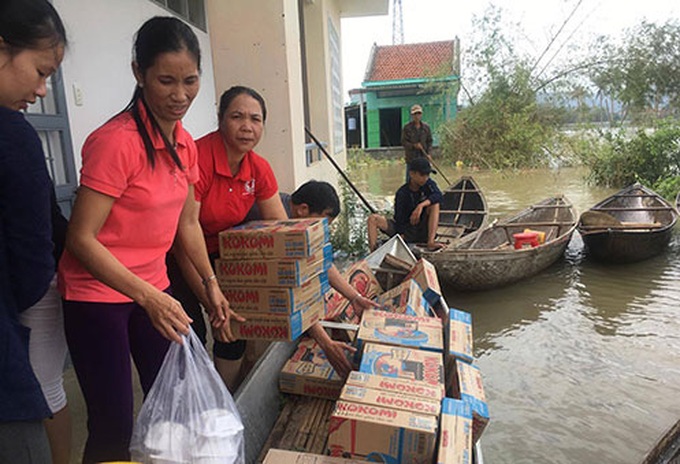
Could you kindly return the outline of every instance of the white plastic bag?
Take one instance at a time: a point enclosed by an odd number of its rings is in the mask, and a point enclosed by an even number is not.
[[[130,447],[132,459],[145,464],[241,464],[245,462],[243,426],[232,397],[219,376],[201,342],[192,330],[189,336],[183,336],[183,344],[172,343],[156,379],[143,404],[134,426]]]

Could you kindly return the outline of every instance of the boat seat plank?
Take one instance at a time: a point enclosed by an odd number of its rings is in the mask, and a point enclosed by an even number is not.
[[[572,208],[572,205],[568,204],[562,204],[544,205],[540,205],[536,204],[538,205],[532,205],[531,208],[534,209],[557,209],[561,208],[570,209]]]
[[[532,222],[510,223],[498,223],[494,226],[499,227],[509,228],[512,227],[553,227],[570,226],[574,223],[568,221],[546,222],[539,221],[537,222]]]
[[[617,194],[611,196],[613,197],[620,198],[658,198],[658,195],[654,194],[632,193],[621,193]]]
[[[471,215],[484,215],[487,213],[483,211],[473,210],[448,210],[440,209],[440,214],[444,213],[449,214]]]
[[[605,226],[601,225],[583,225],[579,226],[580,229],[587,230],[621,230],[644,229],[655,229],[664,227],[664,225],[658,222],[654,223],[643,223],[623,222],[619,225],[613,225],[615,224]]]
[[[612,211],[670,211],[674,209],[670,206],[651,206],[647,207],[600,207],[590,209],[593,211],[599,211],[603,212]]]
[[[286,403],[259,455],[257,462],[262,463],[269,449],[273,448],[319,454],[324,453],[328,437],[328,425],[334,406],[334,401],[296,395],[284,395]]]

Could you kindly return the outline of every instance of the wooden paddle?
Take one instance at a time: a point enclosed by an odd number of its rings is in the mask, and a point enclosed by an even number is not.
[[[581,214],[580,221],[582,225],[588,228],[593,228],[600,227],[604,228],[609,227],[619,227],[623,224],[612,215],[603,212],[593,211],[587,211]]]

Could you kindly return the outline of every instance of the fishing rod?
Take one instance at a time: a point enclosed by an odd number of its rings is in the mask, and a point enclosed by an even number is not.
[[[448,180],[439,167],[434,161],[431,156],[428,156],[428,155],[422,147],[421,151],[429,161],[433,167],[437,170],[437,173],[441,175],[448,185],[448,187],[452,185],[450,181]]]
[[[371,213],[375,214],[377,212],[364,197],[336,162],[332,156],[328,153],[319,141],[311,132],[306,126],[305,128],[305,132],[312,140],[340,174],[356,194],[362,201],[366,207]]]

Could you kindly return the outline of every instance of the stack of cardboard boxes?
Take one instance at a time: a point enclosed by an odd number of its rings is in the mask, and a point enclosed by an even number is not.
[[[446,366],[446,391],[447,397],[463,401],[469,410],[472,418],[472,425],[471,441],[473,445],[478,441],[489,421],[489,414],[480,369],[473,363],[471,314],[450,307],[447,321],[445,362]],[[461,408],[454,408],[460,412]]]
[[[223,231],[219,234],[220,258],[216,262],[216,273],[219,283],[230,303],[230,307],[245,318],[245,322],[232,321],[232,331],[238,339],[282,340],[294,340],[324,316],[324,295],[329,291],[327,271],[332,263],[332,249],[330,244],[327,220],[314,218],[282,221],[255,221]]]
[[[434,267],[425,260],[420,260],[400,284],[377,297],[380,309],[365,311],[361,318],[352,312],[348,301],[336,296],[333,308],[327,315],[337,320],[359,324],[356,339],[358,371],[351,372],[344,384],[333,372],[319,347],[311,341],[303,341],[281,372],[281,391],[338,399],[330,421],[326,453],[330,456],[383,462],[462,463],[472,463],[472,449],[488,422],[489,417],[479,369],[473,364],[471,317],[469,313],[455,309],[442,308],[440,287]],[[365,263],[360,262],[354,266],[352,272],[359,270],[370,298],[379,292],[379,284]]]
[[[377,298],[382,310],[366,310],[359,324],[357,343],[361,357],[359,372],[352,372],[343,388],[331,419],[327,451],[332,456],[341,456],[385,462],[431,462],[436,449],[437,435],[442,399],[444,395],[444,373],[442,353],[444,346],[443,327],[440,319],[433,317],[425,294],[435,295],[439,290],[438,282],[431,282],[432,275],[426,277],[415,268],[401,284]],[[424,292],[416,277],[427,287]]]

